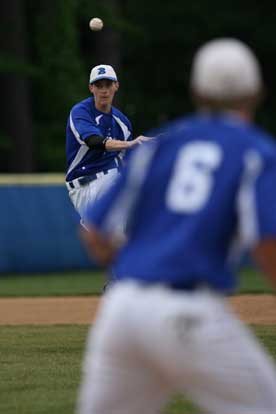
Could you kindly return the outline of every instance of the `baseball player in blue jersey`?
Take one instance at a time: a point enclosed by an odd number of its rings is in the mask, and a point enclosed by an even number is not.
[[[104,298],[95,324],[88,338],[78,409],[79,414],[146,414],[159,413],[173,392],[181,392],[205,412],[216,414],[276,414],[276,370],[270,357],[245,325],[240,322],[223,297],[235,289],[236,283],[234,264],[242,252],[250,250],[276,286],[276,146],[271,137],[253,124],[254,113],[262,93],[262,80],[259,65],[254,55],[246,45],[235,39],[218,39],[205,44],[195,56],[191,76],[191,88],[198,111],[193,115],[169,124],[160,139],[141,147],[132,153],[127,167],[117,182],[92,209],[88,208],[86,218],[91,230],[84,235],[87,244],[101,262],[112,262],[119,280]],[[116,226],[127,217],[129,225],[128,241],[120,246],[116,246]]]
[[[66,146],[67,164],[66,183],[72,203],[81,216],[88,202],[94,202],[116,178],[120,170],[124,151],[148,139],[142,136],[133,139],[131,123],[127,117],[112,105],[114,96],[119,87],[117,76],[113,68],[108,65],[98,65],[91,70],[89,82],[89,89],[92,96],[76,104],[71,110],[67,124],[66,133]]]

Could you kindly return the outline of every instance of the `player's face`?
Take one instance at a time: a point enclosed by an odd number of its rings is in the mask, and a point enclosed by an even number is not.
[[[114,96],[117,91],[119,87],[119,86],[118,82],[116,82],[106,79],[102,79],[97,81],[91,85],[89,85],[90,92],[93,93],[95,101],[95,105],[97,109],[103,112],[108,112],[110,111]]]

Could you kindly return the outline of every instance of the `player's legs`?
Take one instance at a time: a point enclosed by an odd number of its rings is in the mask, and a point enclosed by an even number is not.
[[[133,349],[139,350],[139,354],[146,363],[145,367],[149,372],[158,373],[164,384],[169,384],[173,390],[183,392],[204,410],[216,414],[276,414],[276,372],[272,360],[250,332],[226,306],[224,300],[206,291],[184,292],[178,292],[161,287],[142,287],[137,284],[126,283],[123,289],[121,298],[125,304],[122,314],[126,313],[126,317],[129,322]],[[143,367],[142,363],[137,365]]]
[[[120,171],[115,169],[108,174],[109,175],[104,175],[98,179],[95,183],[95,188],[91,188],[91,197],[95,197],[95,200],[102,196],[115,181],[118,177],[120,173],[118,172]],[[107,282],[104,287],[103,292],[104,293],[111,287],[116,280],[116,275],[114,269],[111,268]],[[115,229],[117,236],[121,238],[122,240],[125,236],[125,225],[120,223],[117,223],[116,229]]]
[[[80,391],[78,410],[78,414],[159,414],[161,409],[168,399],[168,390],[157,375],[147,368],[146,364],[140,361],[136,360],[134,355],[132,361],[125,361],[123,356],[101,355],[101,356],[96,353],[92,356],[93,346],[90,350],[90,365],[87,360],[87,364]]]
[[[107,293],[95,330],[88,343],[86,362],[86,372],[81,389],[80,414],[125,414],[156,413],[164,403],[172,390],[183,392],[203,409],[215,414],[276,414],[276,378],[272,363],[263,350],[248,331],[224,305],[222,300],[206,292],[197,292],[191,293],[177,292],[161,287],[142,287],[134,283],[119,283]]]
[[[129,299],[127,291],[120,287],[112,287],[106,295],[95,327],[91,329],[88,339],[83,369],[83,377],[79,395],[78,414],[158,414],[170,395],[171,391],[170,384],[166,383],[159,372],[155,371],[141,349],[137,346],[133,337],[135,330],[135,321],[128,312],[132,313],[133,309],[129,309]],[[141,319],[146,320],[148,316],[144,313],[143,309],[139,309]]]
[[[175,323],[171,322],[168,336],[171,341],[171,350],[175,356],[173,363],[166,365],[166,352],[164,352],[164,369],[167,369],[172,377],[172,382],[198,405],[209,412],[216,414],[271,414],[276,413],[276,372],[272,361],[247,328],[242,324],[235,317],[220,300],[214,297],[198,294],[193,297],[194,304],[190,303],[188,307],[183,306],[183,312],[181,317],[181,312],[175,314]]]
[[[241,326],[236,328],[234,326],[232,333],[228,338],[231,343],[221,343],[221,347],[217,347],[217,354],[212,356],[216,359],[216,363],[210,373],[210,384],[212,384],[213,395],[211,400],[206,393],[206,383],[201,384],[202,392],[199,387],[197,395],[204,405],[214,407],[214,412],[225,414],[236,412],[243,414],[271,414],[276,413],[276,371],[272,361],[263,348],[259,345],[254,337],[249,333],[245,327]]]
[[[105,175],[104,174],[96,180],[92,181],[88,184],[84,186],[77,189],[71,189],[69,193],[70,198],[73,204],[75,209],[79,214],[81,218],[80,221],[81,224],[86,230],[87,228],[83,219],[83,214],[89,203],[93,203],[112,185],[119,174],[118,170],[114,169],[114,170]],[[108,279],[103,289],[103,294],[116,280],[116,276],[113,270],[111,270],[111,274]],[[123,235],[123,230],[119,229]]]

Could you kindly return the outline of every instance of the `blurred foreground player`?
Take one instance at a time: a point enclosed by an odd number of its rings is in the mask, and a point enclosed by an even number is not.
[[[100,261],[112,262],[119,280],[104,297],[96,323],[89,335],[78,409],[79,414],[158,414],[173,392],[181,392],[206,412],[216,414],[276,414],[276,375],[272,360],[247,328],[228,307],[224,295],[234,290],[236,284],[233,272],[233,259],[248,248],[276,286],[276,147],[269,136],[251,123],[262,92],[262,81],[258,62],[248,47],[233,38],[213,41],[203,46],[195,56],[191,78],[191,88],[197,108],[196,114],[170,124],[162,138],[135,151],[125,171],[116,184],[88,214],[92,232],[83,234],[88,246]],[[117,250],[114,243],[116,224],[128,216],[129,230],[128,241]]]

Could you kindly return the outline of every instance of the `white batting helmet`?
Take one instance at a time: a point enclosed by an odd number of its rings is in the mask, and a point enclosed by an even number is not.
[[[255,95],[262,90],[262,79],[260,67],[257,59],[248,46],[236,39],[227,38],[223,38],[208,42],[199,49],[194,58],[191,75],[191,86],[193,91],[200,96],[216,99],[238,99],[242,97]]]

